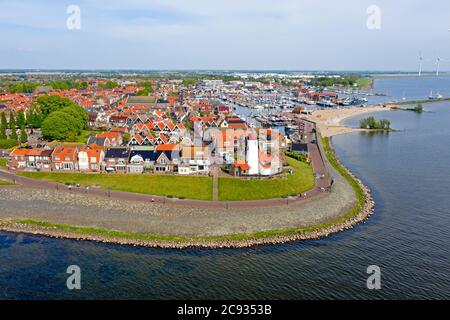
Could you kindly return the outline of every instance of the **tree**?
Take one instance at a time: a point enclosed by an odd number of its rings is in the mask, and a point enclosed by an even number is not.
[[[125,133],[124,135],[123,133],[123,141],[125,144],[129,142],[130,140],[130,135],[129,133]]]
[[[6,140],[0,140],[0,149],[9,149],[17,145],[17,141],[9,139],[4,139]]]
[[[1,115],[0,126],[1,129],[6,129],[8,126],[8,124],[5,112],[4,111]]]
[[[25,81],[23,81],[19,83],[10,83],[8,86],[8,91],[14,93],[32,93],[37,86],[39,86],[39,83],[37,83],[33,82],[33,83]]]
[[[6,128],[2,127],[0,127],[0,140],[6,140],[7,138],[6,132]]]
[[[117,82],[110,80],[105,83],[106,84],[101,83],[97,86],[100,88],[104,88],[109,89],[117,88],[119,85]]]
[[[28,139],[28,137],[26,131],[24,127],[21,128],[20,140],[22,144],[27,143]]]
[[[74,132],[70,132],[68,135],[67,139],[65,139],[69,142],[76,142],[77,140],[77,136]]]
[[[16,128],[16,123],[15,119],[14,114],[13,112],[10,113],[9,124],[9,128],[12,130]]]
[[[372,116],[370,117],[361,119],[360,122],[360,128],[365,129],[376,129],[389,130],[390,128],[390,121],[386,119],[383,119],[378,121]]]
[[[66,107],[79,106],[74,102],[67,98],[56,95],[48,95],[46,96],[42,96],[38,98],[34,104],[34,107],[36,107],[37,111],[41,112],[44,116],[44,118],[54,111],[58,111]]]
[[[68,113],[60,111],[55,111],[50,114],[43,122],[41,128],[42,134],[45,138],[53,140],[58,140],[62,141],[67,139],[70,133],[77,135],[80,133],[79,125],[78,120]]]
[[[144,89],[137,92],[136,95],[139,96],[147,96],[151,93],[153,93],[153,88],[151,82],[144,82],[140,84],[145,87],[144,88]]]
[[[85,81],[81,82],[80,81],[78,88],[79,89],[84,90],[88,88],[88,83]]]
[[[24,125],[25,127],[26,122],[24,112],[22,109],[18,111],[17,120],[16,119],[17,127],[18,125],[21,129]]]
[[[415,112],[419,113],[423,113],[424,109],[422,104],[419,103],[414,109]]]
[[[78,110],[73,107],[68,107],[61,109],[62,110],[60,111],[70,115],[75,119],[76,119],[76,123],[78,130],[79,131],[80,131],[85,128],[85,122],[82,115]]]
[[[17,132],[15,127],[14,129],[11,129],[11,133],[9,139],[13,140],[17,142],[18,138]]]
[[[28,125],[32,128],[40,128],[42,124],[43,119],[43,115],[39,112],[36,111],[35,108],[31,108],[28,115],[27,119]]]

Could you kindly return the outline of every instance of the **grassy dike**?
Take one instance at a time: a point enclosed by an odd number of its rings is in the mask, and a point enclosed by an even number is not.
[[[306,227],[277,230],[264,231],[251,234],[238,234],[222,236],[214,236],[190,237],[171,235],[163,235],[141,234],[79,226],[75,226],[31,220],[20,220],[0,221],[0,229],[7,231],[33,233],[58,238],[69,238],[122,244],[168,248],[209,247],[217,248],[224,247],[247,247],[257,245],[283,243],[291,241],[323,238],[334,233],[345,230],[367,219],[373,211],[373,202],[369,190],[346,169],[338,160],[328,138],[322,138],[323,148],[330,164],[349,182],[355,192],[357,203],[351,210],[337,219]]]

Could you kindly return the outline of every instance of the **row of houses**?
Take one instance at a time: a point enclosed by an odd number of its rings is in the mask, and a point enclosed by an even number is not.
[[[53,149],[43,149],[17,148],[11,152],[8,164],[9,168],[15,170],[22,170],[48,172],[52,171],[61,172],[92,172],[125,173],[139,174],[147,170],[160,173],[169,172],[184,174],[207,174],[210,168],[209,151],[207,146],[198,146],[182,147],[180,151],[179,145],[171,144],[165,144],[156,148],[155,150],[139,149],[124,147],[111,147],[106,149],[89,147],[80,149],[76,147],[58,146]]]

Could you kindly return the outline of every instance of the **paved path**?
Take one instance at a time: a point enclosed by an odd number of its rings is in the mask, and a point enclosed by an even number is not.
[[[219,199],[219,172],[220,168],[216,166],[213,166],[211,170],[213,178],[213,182],[212,199],[214,201],[218,201]]]

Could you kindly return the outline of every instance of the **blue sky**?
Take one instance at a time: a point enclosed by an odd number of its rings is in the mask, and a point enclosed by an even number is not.
[[[443,57],[442,70],[450,70],[450,1],[446,0],[379,0],[271,0],[85,0],[46,0],[0,0],[0,68],[83,69],[276,69],[303,70],[417,70],[419,51],[424,55],[424,69],[434,70],[437,56]],[[68,30],[66,26],[67,15],[66,8],[70,5],[78,5],[81,10],[81,30]],[[381,30],[369,30],[366,25],[368,17],[366,10],[371,5],[377,5],[381,10]]]

